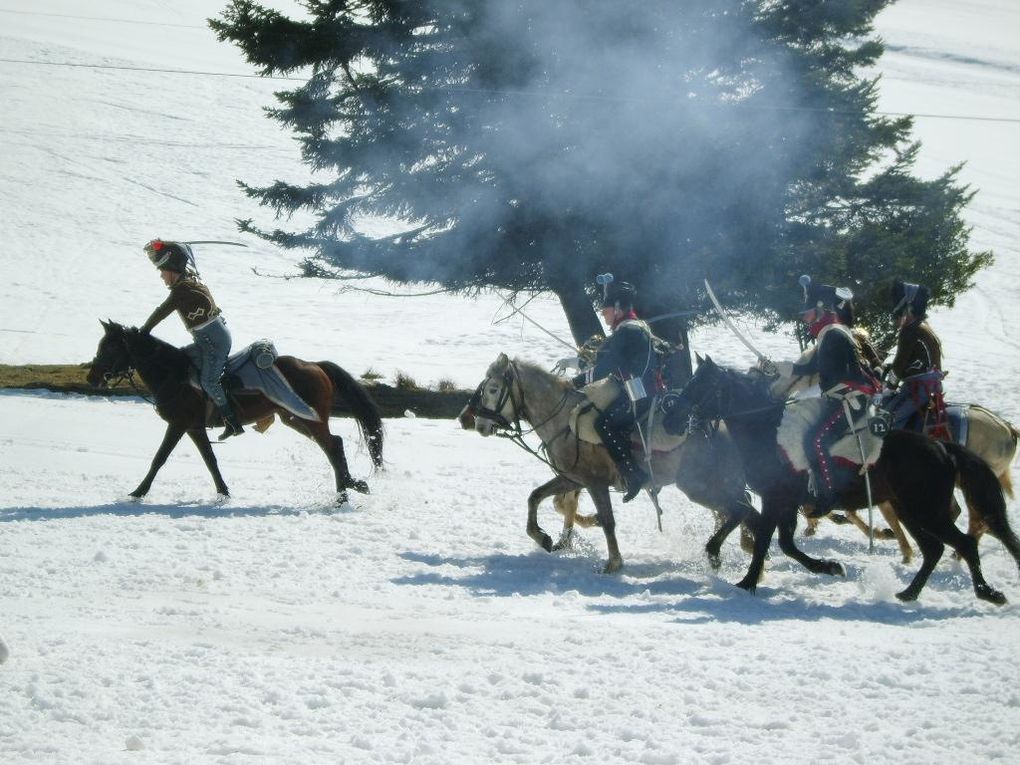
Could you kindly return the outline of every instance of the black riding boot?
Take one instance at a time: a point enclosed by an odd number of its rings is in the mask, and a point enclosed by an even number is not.
[[[625,482],[626,488],[623,499],[624,503],[631,501],[640,491],[648,479],[647,473],[636,464],[632,455],[630,434],[634,423],[620,419],[604,416],[613,412],[612,407],[596,420],[596,427],[605,445]]]
[[[219,409],[226,427],[219,435],[218,440],[222,441],[232,436],[239,435],[244,432],[243,428],[234,411],[229,403]]]

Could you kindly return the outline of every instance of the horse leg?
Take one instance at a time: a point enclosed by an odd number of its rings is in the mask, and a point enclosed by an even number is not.
[[[920,527],[914,519],[903,518],[901,514],[901,521],[905,524],[917,543],[922,556],[922,565],[907,588],[896,594],[897,598],[905,602],[916,600],[942,555],[944,550],[944,544],[926,529]]]
[[[883,517],[889,526],[889,529],[897,541],[901,554],[902,563],[909,564],[913,561],[913,549],[907,536],[904,532],[898,516],[892,504],[888,502],[881,502],[878,506]]]
[[[368,486],[366,482],[353,480],[350,475],[341,438],[330,433],[327,419],[317,422],[301,419],[289,414],[281,414],[280,418],[283,423],[297,432],[315,442],[327,457],[334,471],[338,505],[348,502],[347,488],[352,488],[361,493],[368,493]]]
[[[564,520],[560,538],[553,548],[555,550],[568,549],[572,547],[574,524],[578,520],[577,509],[581,489],[576,490],[558,494],[553,497],[553,503],[556,510],[562,515]]]
[[[845,576],[845,569],[839,561],[812,558],[797,547],[794,538],[798,513],[795,505],[790,511],[784,511],[778,520],[779,544],[782,551],[813,573],[817,573],[838,576]]]
[[[167,427],[163,440],[152,460],[150,469],[136,489],[129,493],[131,497],[140,498],[147,494],[158,471],[165,463],[169,455],[183,436],[186,428],[175,422],[170,422]]]
[[[741,546],[744,551],[749,554],[753,552],[754,540],[753,530],[758,514],[746,494],[743,500],[724,505],[721,510],[717,511],[717,525],[716,529],[705,545],[705,550],[709,563],[713,570],[719,570],[721,563],[721,545],[729,535],[737,526],[741,526]]]
[[[603,485],[588,486],[589,493],[596,507],[597,516],[606,538],[608,557],[603,573],[613,573],[621,569],[624,563],[619,549],[615,533],[615,520],[612,509],[610,494],[607,486]]]
[[[224,497],[229,496],[229,491],[219,470],[218,463],[208,437],[205,427],[198,427],[187,430],[188,435],[196,446],[204,462],[214,481],[218,493]]]
[[[753,594],[761,577],[770,544],[778,523],[779,510],[776,498],[766,494],[762,499],[763,507],[755,531],[754,548],[748,570],[744,578],[735,585]]]
[[[533,490],[529,496],[528,501],[527,533],[537,544],[549,553],[554,549],[551,537],[539,526],[537,516],[538,508],[542,500],[550,496],[562,494],[569,492],[576,488],[576,484],[561,475],[557,475],[549,481]]]
[[[990,587],[984,578],[981,567],[977,540],[961,531],[953,524],[949,524],[947,528],[940,530],[944,536],[944,541],[950,545],[968,565],[972,578],[975,594],[978,598],[1000,606],[1008,601],[1003,593]]]

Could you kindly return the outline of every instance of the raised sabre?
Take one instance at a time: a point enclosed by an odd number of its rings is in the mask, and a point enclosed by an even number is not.
[[[726,325],[742,344],[752,352],[757,358],[760,363],[769,362],[768,358],[754,347],[743,335],[724,312],[706,277],[704,284],[708,295],[715,309]]]

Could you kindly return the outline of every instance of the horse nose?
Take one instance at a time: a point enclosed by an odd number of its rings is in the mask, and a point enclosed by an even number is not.
[[[460,413],[457,418],[462,428],[466,430],[471,430],[475,428],[475,424],[476,422],[474,414],[469,406],[466,406]]]

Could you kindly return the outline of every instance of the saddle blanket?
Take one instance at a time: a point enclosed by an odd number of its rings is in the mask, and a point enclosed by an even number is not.
[[[320,420],[316,411],[300,397],[274,363],[279,354],[271,341],[263,339],[253,343],[239,352],[229,357],[225,366],[223,384],[228,393],[260,393],[275,404],[302,419],[314,421]],[[192,366],[189,376],[189,383],[195,388],[201,391],[198,370]]]
[[[968,415],[969,405],[948,403],[945,405],[946,425],[950,436],[955,443],[966,446],[968,437],[969,423]],[[918,418],[913,418],[907,422],[906,429],[921,432],[921,423]],[[929,422],[925,428],[926,434],[936,436],[940,435],[938,425]]]
[[[574,407],[569,416],[569,426],[572,433],[580,440],[601,446],[602,440],[595,427],[595,422],[600,413],[604,410],[620,395],[624,395],[622,385],[614,378],[608,377],[585,386],[582,390],[587,400]],[[653,421],[650,447],[653,452],[670,452],[682,445],[686,439],[686,434],[676,436],[666,432],[662,424],[662,416]],[[631,438],[635,448],[642,449],[641,438],[636,429]],[[643,428],[647,428],[647,414],[640,423]]]
[[[808,443],[822,419],[827,400],[820,398],[797,399],[785,409],[777,435],[778,446],[795,472],[806,472],[815,465],[816,459],[808,451]],[[853,430],[848,430],[845,414],[835,426],[843,432],[830,448],[829,455],[835,461],[858,468],[860,475],[878,460],[882,445],[882,439],[872,434],[868,426],[868,420],[873,414],[872,406],[860,406],[858,412],[851,409],[854,419]],[[864,454],[863,461],[861,455],[862,447]]]

